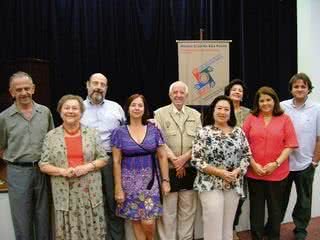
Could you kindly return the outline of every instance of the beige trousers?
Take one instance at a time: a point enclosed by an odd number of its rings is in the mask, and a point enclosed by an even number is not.
[[[233,240],[233,223],[239,199],[239,195],[233,190],[228,191],[216,190],[211,191],[198,193],[202,207],[203,221],[204,240]]]
[[[193,240],[194,225],[195,215],[197,204],[197,193],[191,189],[187,191],[183,191],[171,193],[164,197],[163,202],[163,216],[158,220],[157,224],[158,240]]]

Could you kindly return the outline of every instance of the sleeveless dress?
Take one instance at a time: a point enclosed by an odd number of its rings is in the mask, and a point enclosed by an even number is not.
[[[111,142],[113,147],[120,149],[122,153],[121,168],[121,174],[122,186],[125,196],[124,202],[121,206],[117,206],[116,213],[119,216],[131,220],[141,220],[157,218],[162,215],[162,207],[160,193],[159,171],[158,162],[155,156],[156,151],[159,146],[165,144],[160,130],[151,124],[148,124],[145,137],[141,144],[138,144],[130,135],[127,125],[119,127],[113,131]]]

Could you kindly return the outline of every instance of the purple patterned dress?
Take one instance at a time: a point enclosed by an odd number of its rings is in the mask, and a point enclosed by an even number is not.
[[[155,153],[158,147],[164,143],[161,132],[154,126],[148,123],[146,135],[141,144],[138,144],[131,136],[126,125],[118,128],[113,131],[111,142],[113,146],[121,150],[122,154],[121,169],[122,188],[125,194],[125,198],[124,202],[121,206],[117,206],[116,212],[118,216],[131,220],[135,220],[150,219],[158,217],[162,214],[162,205],[160,200],[159,183],[157,176],[159,173],[157,160],[152,158],[152,153]],[[153,185],[150,183],[154,179]],[[157,174],[153,174],[156,170]]]

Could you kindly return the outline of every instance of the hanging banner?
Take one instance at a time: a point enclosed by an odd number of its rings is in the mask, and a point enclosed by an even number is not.
[[[179,75],[179,80],[185,82],[189,88],[189,96],[186,103],[188,105],[210,105],[216,96],[223,94],[224,88],[229,82],[229,45],[232,40],[207,40],[191,41],[185,40],[187,41],[177,41],[178,45]]]

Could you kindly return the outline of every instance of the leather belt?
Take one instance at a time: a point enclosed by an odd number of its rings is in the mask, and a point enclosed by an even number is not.
[[[9,165],[13,165],[25,167],[37,167],[38,165],[38,161],[30,162],[11,162],[7,161],[7,162]]]

